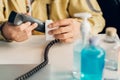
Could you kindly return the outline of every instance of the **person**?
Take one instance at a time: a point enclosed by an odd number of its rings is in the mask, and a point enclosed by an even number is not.
[[[74,15],[75,13],[86,12],[91,13],[92,15],[92,16],[89,20],[90,23],[92,27],[92,32],[94,32],[94,34],[101,32],[104,27],[105,23],[103,16],[102,18],[102,13],[100,8],[96,0],[90,0],[92,1],[86,0],[0,0],[0,13],[1,35],[1,40],[11,41],[15,41],[19,42],[27,40],[32,34],[42,34],[39,32],[34,31],[34,30],[37,26],[37,24],[36,23],[26,22],[18,26],[14,26],[7,22],[10,12],[13,10],[19,13],[24,13],[24,14],[28,12],[29,11],[31,12],[31,16],[40,20],[44,21],[48,19],[48,17],[46,9],[46,4],[49,4],[50,6],[50,13],[49,15],[51,20],[55,21],[52,23],[47,27],[52,28],[59,26],[59,28],[54,30],[51,30],[49,33],[49,34],[54,35],[56,39],[60,39],[61,42],[72,42],[77,38],[80,33],[80,27],[82,20],[81,18],[75,18]],[[30,3],[31,8],[28,5],[29,1],[31,1],[31,5]],[[32,8],[32,10],[30,9]],[[4,25],[3,23],[4,21]]]
[[[101,32],[104,33],[106,28],[109,27],[115,27],[117,30],[117,32],[120,38],[120,0],[98,0],[98,2],[101,8],[103,13],[103,17],[105,18],[106,22],[106,24],[104,30]]]

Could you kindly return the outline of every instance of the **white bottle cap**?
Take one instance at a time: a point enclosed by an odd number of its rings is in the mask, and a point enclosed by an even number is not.
[[[82,13],[77,13],[73,15],[76,17],[78,17],[83,19],[83,20],[81,24],[80,29],[82,36],[83,44],[87,42],[86,41],[89,37],[91,30],[91,26],[88,20],[88,17],[89,19],[92,15],[90,13],[84,12]]]
[[[92,15],[90,13],[84,12],[82,13],[77,13],[73,15],[76,17],[78,17],[83,19],[83,22],[81,24],[81,29],[82,35],[85,35],[90,33],[91,29],[91,27],[88,21],[88,17],[89,19]]]

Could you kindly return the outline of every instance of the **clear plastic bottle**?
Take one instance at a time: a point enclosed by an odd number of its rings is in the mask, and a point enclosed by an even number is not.
[[[81,79],[79,80],[102,80],[103,71],[105,62],[104,60],[105,58],[105,51],[103,50],[104,49],[98,46],[97,38],[96,37],[92,37],[89,41],[89,44],[82,49],[81,52]]]
[[[106,63],[105,68],[110,70],[117,71],[118,69],[118,52],[120,45],[120,43],[119,38],[117,34],[117,30],[115,28],[111,27],[110,27],[106,29],[106,33],[102,41],[102,42],[101,46],[105,49],[106,53],[106,60],[105,58]]]
[[[73,51],[74,55],[73,53],[74,59],[73,63],[74,61],[73,66],[74,64],[73,69],[73,76],[75,80],[80,80],[80,73],[81,75],[80,71],[81,63],[81,59],[80,55],[82,55],[80,53],[82,48],[87,44],[90,33],[90,29],[91,29],[90,25],[88,21],[88,18],[92,17],[91,16],[91,14],[89,13],[83,12],[85,13],[79,13],[75,14],[75,17],[80,17],[84,20],[83,21],[81,24],[80,30],[81,32],[81,36],[83,36],[79,39],[75,41],[74,46],[74,51],[73,49],[74,53]]]

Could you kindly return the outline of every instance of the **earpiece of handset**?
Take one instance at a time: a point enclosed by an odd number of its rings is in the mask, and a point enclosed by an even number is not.
[[[28,21],[32,23],[37,23],[38,25],[38,27],[34,29],[37,31],[45,33],[45,22],[43,22],[30,16],[24,14],[20,14],[14,11],[12,11],[9,16],[8,22],[9,22],[15,25],[19,25],[23,23]]]

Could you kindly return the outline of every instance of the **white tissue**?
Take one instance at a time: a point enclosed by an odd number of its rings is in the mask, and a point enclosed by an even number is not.
[[[55,37],[54,36],[49,34],[48,32],[51,30],[57,29],[59,27],[52,28],[48,28],[48,25],[54,22],[51,20],[46,20],[45,23],[45,29],[46,41],[56,40],[55,39]]]

